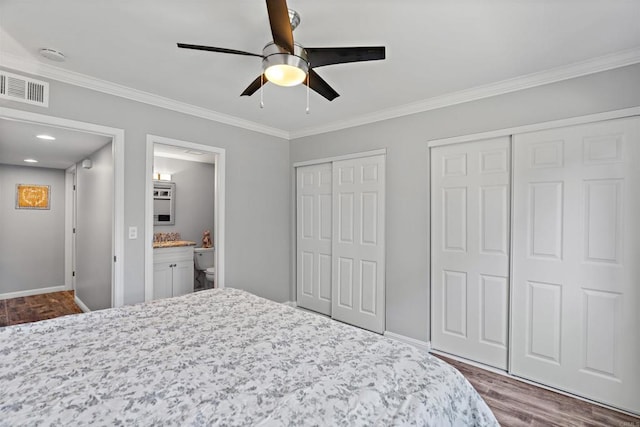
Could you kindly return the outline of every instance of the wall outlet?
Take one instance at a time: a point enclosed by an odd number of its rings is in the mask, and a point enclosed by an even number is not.
[[[138,231],[137,227],[133,226],[132,226],[130,227],[129,228],[129,239],[137,239]]]

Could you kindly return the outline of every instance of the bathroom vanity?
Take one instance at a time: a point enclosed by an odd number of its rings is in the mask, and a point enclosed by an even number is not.
[[[193,281],[194,275],[194,248],[195,242],[165,242],[157,244],[154,243],[153,258],[153,300],[192,293],[194,289]]]

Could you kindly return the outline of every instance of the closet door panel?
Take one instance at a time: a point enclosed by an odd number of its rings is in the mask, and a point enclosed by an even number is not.
[[[333,162],[333,219],[334,223],[332,248],[333,260],[333,293],[331,312],[333,318],[379,333],[384,332],[385,320],[384,306],[385,278],[384,226],[385,188],[385,156],[372,156]]]
[[[332,168],[331,163],[300,167],[296,168],[296,205],[297,229],[296,233],[297,249],[297,272],[296,276],[297,290],[297,304],[304,308],[328,315],[331,315],[331,264],[332,214]]]
[[[432,148],[431,153],[431,225],[432,241],[431,245],[432,333],[432,348],[507,370],[509,283],[510,138],[500,138],[490,140]]]
[[[640,216],[640,119],[630,118],[518,135],[514,137],[514,179],[511,371],[517,375],[640,414],[640,343],[639,324],[640,230],[637,220]]]

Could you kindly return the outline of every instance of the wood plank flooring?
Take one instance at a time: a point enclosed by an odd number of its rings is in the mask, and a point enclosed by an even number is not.
[[[57,292],[16,298],[4,300],[0,300],[0,327],[49,319],[66,315],[82,313],[82,311],[76,304],[74,300],[74,291]]]
[[[634,417],[525,383],[502,375],[481,369],[458,361],[433,354],[457,368],[469,381],[476,389],[494,413],[500,424],[505,427],[516,426],[565,426],[640,427],[640,418]]]

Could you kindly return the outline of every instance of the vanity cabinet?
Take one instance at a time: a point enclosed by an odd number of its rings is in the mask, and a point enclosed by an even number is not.
[[[154,250],[153,299],[159,299],[182,295],[193,292],[194,263],[193,260],[194,253],[193,246],[184,246],[182,247],[158,248]]]

